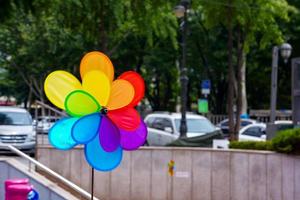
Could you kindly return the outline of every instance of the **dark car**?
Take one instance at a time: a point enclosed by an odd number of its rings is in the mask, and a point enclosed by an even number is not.
[[[229,121],[230,120],[226,119],[222,121],[216,125],[216,126],[220,128],[225,136],[228,136],[229,132]],[[252,124],[254,124],[259,123],[255,120],[251,119],[241,119],[241,122],[240,129],[246,126]]]

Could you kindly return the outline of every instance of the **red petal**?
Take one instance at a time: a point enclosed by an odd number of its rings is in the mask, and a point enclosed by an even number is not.
[[[126,80],[132,84],[134,88],[135,92],[135,95],[133,99],[130,104],[125,107],[133,107],[137,105],[144,96],[145,90],[145,86],[143,78],[137,73],[133,71],[127,71],[119,76],[118,79],[122,79]]]
[[[137,111],[133,108],[124,108],[126,109],[113,110],[108,112],[108,117],[120,128],[128,131],[132,131],[136,129],[139,126],[140,122],[140,117]]]

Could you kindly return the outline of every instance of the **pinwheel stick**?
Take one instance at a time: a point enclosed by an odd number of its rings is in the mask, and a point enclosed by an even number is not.
[[[94,169],[92,166],[92,174],[91,187],[91,200],[95,199],[93,198],[94,196]]]

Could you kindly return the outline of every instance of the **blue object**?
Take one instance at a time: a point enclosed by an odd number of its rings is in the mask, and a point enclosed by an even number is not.
[[[55,124],[50,130],[48,135],[50,143],[56,148],[62,150],[67,150],[72,148],[77,144],[74,140],[71,135],[71,131],[73,126],[79,118],[75,118],[71,117],[73,118],[63,118],[56,122]]]
[[[27,199],[28,200],[39,200],[39,196],[38,192],[33,189],[31,192],[29,192]]]
[[[123,149],[119,146],[115,151],[111,152],[107,152],[102,148],[100,144],[99,137],[96,136],[92,141],[85,145],[85,156],[87,161],[91,166],[97,170],[104,171],[110,171],[117,167],[120,163],[122,159]]]
[[[75,141],[80,144],[85,144],[91,141],[97,134],[99,130],[101,119],[102,118],[100,114],[101,113],[96,113],[88,115],[80,118],[74,125],[71,132],[72,137],[74,140]]]
[[[209,89],[210,91],[211,87],[211,81],[209,80],[202,80],[201,84],[201,88],[204,89]]]
[[[244,113],[240,115],[240,118],[243,119],[249,119],[250,118],[248,114],[246,113]]]

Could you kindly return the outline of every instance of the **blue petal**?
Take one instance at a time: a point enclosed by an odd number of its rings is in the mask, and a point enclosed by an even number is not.
[[[75,141],[80,144],[85,144],[89,142],[95,137],[98,132],[101,120],[101,117],[100,113],[95,113],[93,114],[87,115],[83,117],[80,118],[74,125],[71,132],[72,137],[74,140]]]
[[[108,152],[104,151],[100,144],[99,137],[94,137],[94,139],[86,145],[85,146],[85,156],[87,161],[91,166],[97,170],[104,171],[110,171],[117,167],[120,163],[122,159],[123,150],[120,146],[114,151],[112,152]]]
[[[54,125],[49,131],[48,137],[51,145],[58,149],[63,150],[67,150],[72,148],[77,144],[73,139],[71,135],[71,131],[73,126],[78,119],[79,118],[62,118],[54,124]]]

